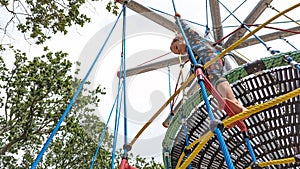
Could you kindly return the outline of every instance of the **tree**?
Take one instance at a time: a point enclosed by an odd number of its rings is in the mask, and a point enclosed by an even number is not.
[[[94,0],[87,2],[83,0],[65,0],[57,1],[35,0],[37,1],[27,0],[23,1],[17,0],[12,1],[4,0],[0,0],[1,10],[2,16],[5,16],[0,25],[0,31],[2,38],[0,46],[0,93],[0,168],[28,168],[32,163],[36,155],[40,152],[41,148],[64,111],[66,107],[78,86],[80,80],[71,75],[72,63],[66,59],[68,54],[61,51],[57,52],[52,52],[46,47],[43,55],[29,60],[27,54],[17,49],[9,43],[13,37],[16,29],[30,43],[41,45],[57,33],[68,34],[68,27],[81,26],[91,21],[89,17],[80,10],[85,5],[99,0]],[[100,86],[95,90],[89,90],[87,86],[79,96],[65,120],[50,145],[39,164],[39,168],[86,168],[88,167],[96,149],[99,135],[102,131],[104,125],[99,118],[91,113],[100,101],[99,97],[105,93],[103,88]],[[98,155],[95,168],[110,168],[111,150],[112,137],[107,133],[105,139],[102,145],[101,151]],[[142,168],[162,168],[161,164],[156,164],[153,160],[147,163],[144,158],[130,156],[129,158],[135,159],[136,165]],[[6,61],[4,56],[6,51],[12,51],[14,58],[13,66],[7,66]],[[105,9],[117,15],[117,5],[110,0]],[[119,150],[117,154],[117,160],[121,160],[122,152]],[[116,161],[116,167],[117,167],[120,161]],[[11,39],[5,42],[5,38]]]
[[[30,61],[26,59],[26,54],[14,50],[16,59],[13,70],[8,69],[5,64],[2,58],[0,58],[1,82],[0,90],[1,92],[1,103],[4,114],[0,116],[0,166],[4,168],[28,168],[32,163],[35,157],[39,152],[43,143],[48,137],[67,105],[80,81],[70,75],[71,67],[72,63],[64,58],[68,55],[61,52],[54,53],[50,52],[40,57],[36,57]],[[99,96],[105,93],[103,88],[99,87],[95,90],[89,90],[85,88],[78,98],[71,111],[52,142],[39,166],[42,168],[47,168],[51,167],[58,168],[86,168],[88,167],[96,149],[99,135],[102,132],[104,125],[99,118],[91,113],[100,101]],[[94,168],[109,168],[111,157],[111,136],[107,134],[100,153],[97,158],[97,164]],[[136,165],[139,166],[160,168],[162,166],[153,162],[146,162],[142,157],[136,157]],[[121,159],[122,153],[119,151],[117,160]],[[115,164],[118,165],[119,161]]]
[[[22,162],[24,165],[28,164],[24,160],[27,160],[28,152],[29,152],[32,159],[37,154],[46,137],[51,131],[55,123],[57,122],[74,92],[71,75],[69,75],[72,62],[65,60],[66,54],[61,52],[54,53],[50,52],[40,57],[36,57],[31,61],[27,61],[26,54],[19,51],[15,50],[15,61],[13,70],[8,69],[1,56],[1,96],[3,115],[0,120],[0,127],[1,131],[0,138],[0,155],[4,155],[2,161],[4,166],[14,167],[17,159],[13,157],[19,154],[20,149],[25,152],[25,156]],[[68,121],[72,121],[72,117],[65,123],[68,124]]]
[[[93,5],[92,3],[100,0],[93,0],[90,2],[83,0],[61,0],[59,1],[55,0],[51,1],[45,0],[27,0],[23,1],[19,0],[10,1],[6,0],[0,0],[1,10],[1,15],[6,17],[2,19],[7,23],[1,23],[0,30],[2,35],[11,37],[11,31],[15,29],[15,27],[24,35],[25,39],[30,40],[34,40],[36,44],[40,44],[51,38],[52,34],[60,33],[67,34],[69,27],[74,26],[84,26],[84,24],[91,21],[89,17],[83,12],[82,7],[88,4]],[[106,9],[114,14],[117,14],[118,7],[115,2],[113,2],[110,0],[106,6]],[[6,18],[7,20],[3,19]]]

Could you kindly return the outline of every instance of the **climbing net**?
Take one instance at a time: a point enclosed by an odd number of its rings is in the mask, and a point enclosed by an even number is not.
[[[294,69],[285,62],[282,55],[267,57],[259,61],[239,67],[229,72],[226,77],[232,85],[235,94],[244,105],[249,108],[249,112],[245,112],[244,116],[248,114],[254,114],[245,120],[244,120],[248,130],[247,138],[251,140],[251,144],[254,150],[256,156],[257,162],[269,162],[267,163],[257,163],[262,167],[267,165],[276,164],[283,168],[299,166],[294,157],[300,151],[299,142],[299,128],[300,124],[298,115],[299,111],[299,70]],[[188,137],[190,145],[186,147],[185,142],[186,136],[180,116],[180,112],[174,116],[168,130],[163,142],[164,148],[164,152],[170,155],[170,160],[168,165],[173,167],[178,166],[178,160],[183,155],[190,151],[190,154],[199,149],[199,153],[197,153],[191,162],[192,168],[208,168],[208,166],[215,168],[228,168],[224,161],[225,160],[217,139],[210,130],[210,121],[200,92],[195,92],[180,109],[186,116],[186,122],[189,132]],[[224,127],[223,136],[229,151],[234,165],[238,168],[245,168],[252,165],[253,161],[245,139],[245,133],[241,132],[239,127],[229,129]],[[219,119],[224,119],[228,115],[223,111],[218,110],[217,101],[211,94],[209,101],[215,115]],[[296,62],[300,61],[300,52],[287,53],[294,58]],[[266,108],[266,103],[272,104],[270,108]],[[286,96],[294,92],[293,96]],[[225,126],[227,123],[223,121]],[[261,110],[254,110],[258,108]]]
[[[280,83],[287,83],[289,77],[293,81],[299,80],[294,75],[299,73],[292,72],[292,67],[286,70],[282,68],[277,72],[288,72],[283,76],[278,75],[275,69],[267,73],[260,72],[261,75],[257,75],[243,81],[239,80],[240,77],[236,75],[239,79],[235,79],[236,86],[234,86],[235,95],[240,97],[244,106],[251,106],[244,112],[234,116],[221,122],[215,119],[224,119],[231,111],[225,108],[226,115],[218,113],[217,104],[220,100],[213,89],[208,85],[208,81],[199,80],[201,94],[195,95],[180,108],[181,117],[183,113],[185,118],[180,119],[180,131],[172,121],[170,132],[175,132],[176,137],[166,136],[164,143],[167,169],[170,165],[173,168],[223,168],[221,167],[233,168],[237,167],[242,168],[249,166],[255,168],[267,166],[273,164],[280,164],[284,167],[294,167],[300,165],[294,162],[299,161],[299,155],[292,145],[298,138],[296,131],[293,138],[291,130],[300,124],[296,121],[289,122],[292,116],[297,114],[297,108],[296,103],[299,98],[293,99],[296,101],[286,101],[299,95],[298,82],[292,82],[292,85]],[[206,64],[210,64],[238,45],[243,41],[280,15],[284,14],[284,11],[269,20],[253,31],[239,40],[222,52],[214,59]],[[266,68],[264,62],[254,62],[259,66],[254,66],[244,67],[247,73]],[[232,130],[223,129],[224,125],[226,127],[235,122],[239,129],[240,137]],[[214,97],[207,97],[203,84],[205,81],[206,87]],[[172,147],[171,156],[171,161],[175,163],[168,163],[169,155],[169,147]],[[264,41],[258,37],[256,37],[268,50],[270,49]],[[299,65],[293,61],[293,67],[299,70]],[[197,107],[197,100],[203,101],[201,106]],[[272,161],[271,160],[288,156],[289,158]],[[252,116],[246,120],[246,124],[239,120]],[[192,52],[190,52],[191,59],[196,65]],[[280,53],[279,51],[271,50],[271,54]],[[279,104],[290,104],[288,106],[275,106]],[[190,116],[185,112],[195,112]],[[175,4],[173,0],[174,11],[176,12]],[[182,29],[177,17],[178,26]],[[289,54],[285,60],[291,58]],[[290,91],[290,93],[284,93],[283,91]],[[289,111],[289,115],[285,116],[284,115]],[[189,41],[185,38],[187,45]],[[253,141],[249,140],[254,136]],[[290,162],[292,163],[287,165],[284,164]],[[280,58],[284,61],[284,56]],[[248,31],[247,26],[243,25]],[[288,147],[292,149],[283,149]],[[191,50],[189,46],[187,50]],[[289,87],[281,87],[285,85]],[[295,7],[300,5],[298,3]],[[261,113],[264,111],[268,113]],[[268,162],[261,162],[268,160]]]

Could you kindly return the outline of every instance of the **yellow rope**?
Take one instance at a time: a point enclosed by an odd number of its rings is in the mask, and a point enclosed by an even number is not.
[[[198,143],[202,142],[207,136],[209,132],[205,134],[201,137],[196,140],[188,146],[187,145],[186,150],[189,150],[193,147]],[[179,166],[184,156],[185,156],[185,152],[182,152],[182,153],[179,159],[178,160],[176,167],[177,168],[179,168]]]
[[[277,160],[273,160],[265,162],[260,162],[257,164],[261,167],[266,167],[272,165],[276,165],[285,164],[297,162],[296,161],[294,157],[290,157],[290,158],[279,159]],[[245,169],[250,169],[253,167],[248,167]]]
[[[182,72],[183,68],[183,64],[182,66],[183,63],[182,62],[181,55],[178,56],[179,60],[180,66],[181,80],[183,84],[184,80],[183,71]],[[183,152],[178,160],[176,167],[177,169],[179,167],[180,163],[183,159],[185,155],[185,153]],[[183,101],[181,105],[183,105],[185,101],[185,98],[183,98]],[[183,89],[183,94],[185,94],[185,89]],[[184,95],[183,97],[185,97]]]
[[[195,74],[192,74],[187,80],[187,81],[183,83],[179,89],[174,92],[174,93],[161,107],[148,121],[136,135],[132,141],[131,141],[129,145],[132,146],[138,138],[145,130],[154,120],[154,119],[158,117],[158,116],[164,109],[164,108],[168,106],[169,104],[181,91],[182,90],[195,78]]]
[[[296,161],[294,157],[290,157],[290,158],[281,159],[268,161],[269,162],[260,162],[258,165],[261,167],[265,167],[271,165],[277,165],[291,163],[296,162]]]
[[[180,69],[182,81],[183,83],[183,78],[184,80],[182,69],[183,71],[183,64],[182,60],[181,55],[178,55],[179,62],[180,66]]]
[[[294,90],[294,91],[279,97],[271,101],[269,101],[259,106],[255,106],[251,107],[247,110],[230,118],[223,121],[223,125],[227,126],[235,122],[253,114],[263,110],[271,107],[290,98],[294,97],[300,94],[300,89],[299,89]],[[289,11],[292,10],[297,7],[300,6],[300,3],[297,4],[281,12],[270,19],[242,38],[237,41],[229,47],[227,48],[216,57],[211,60],[204,65],[204,70],[217,60],[221,58],[225,54],[233,49],[265,26],[280,16]],[[203,137],[203,139],[197,140],[189,146],[189,147],[196,144],[197,142],[201,142],[186,160],[179,168],[186,168],[201,150],[208,141],[213,135],[213,133],[211,132],[207,132]],[[184,152],[183,152],[180,157],[183,158],[184,154]],[[177,168],[180,162],[179,160],[176,167]]]
[[[300,94],[300,89],[297,91],[288,93],[282,97],[279,97],[271,101],[265,103],[260,106],[255,106],[251,107],[247,110],[230,118],[223,121],[223,125],[227,126],[237,121],[247,117],[253,114],[263,110],[271,107],[275,105],[280,101],[282,102],[290,98]],[[280,16],[289,11],[292,10],[297,7],[300,6],[300,3],[297,4],[281,12],[270,19],[242,38],[237,41],[233,44],[227,48],[216,57],[211,60],[204,65],[204,69],[205,69],[217,60],[233,49],[244,41],[251,36],[268,24]],[[188,147],[190,147],[198,142],[202,141],[186,160],[179,168],[186,168],[201,150],[207,142],[213,135],[213,133],[208,131],[207,135],[202,136],[205,138],[198,140],[197,140]],[[178,165],[179,161],[177,164]]]
[[[204,65],[204,69],[211,65],[213,63],[217,60],[221,58],[226,53],[232,50],[233,49],[249,37],[261,29],[266,25],[285,13],[299,6],[300,6],[300,3],[297,4],[283,11],[272,18],[270,19],[266,22],[258,27],[250,33],[240,39],[222,52],[216,57],[211,60]],[[182,90],[195,78],[195,74],[192,74],[185,83],[183,83],[181,87],[176,91],[175,92],[165,103],[150,119],[142,128],[136,135],[129,145],[132,146],[138,138],[144,131],[164,109],[164,108],[168,106],[169,104],[180,92]],[[229,120],[231,123],[232,119],[233,118],[228,118],[227,121]],[[244,114],[244,116],[248,116],[246,115],[248,114],[242,113],[238,115]],[[244,111],[248,113],[250,111]],[[239,120],[242,118],[243,118],[242,116]],[[229,123],[225,121],[224,121],[227,123]]]
[[[240,120],[249,116],[256,113],[274,106],[279,103],[283,102],[289,99],[297,96],[300,95],[300,88],[298,88],[288,93],[278,97],[272,100],[262,104],[254,106],[251,106],[245,111],[230,118],[223,120],[223,122],[224,126],[228,126],[236,121]],[[187,150],[191,149],[192,147],[198,143],[200,144],[196,147],[196,148],[182,165],[180,168],[186,168],[201,150],[207,142],[213,135],[213,133],[212,132],[208,132],[197,140],[190,144],[187,148]],[[275,164],[281,164],[290,162],[291,160],[289,157],[288,159],[276,160],[270,162],[260,163],[260,166],[263,167],[268,164],[268,165]],[[176,168],[178,168],[180,161],[178,161]],[[181,154],[182,157],[185,154]]]
[[[292,91],[288,93],[278,97],[272,100],[262,104],[254,106],[251,106],[245,111],[230,118],[223,121],[224,126],[228,126],[236,121],[240,120],[249,116],[256,113],[274,106],[277,104],[299,95],[300,95],[300,88]],[[208,132],[197,140],[195,141],[187,147],[187,150],[191,149],[192,147],[198,143],[200,143],[187,159],[179,168],[186,168],[201,150],[207,142],[213,135],[213,133],[212,132]],[[262,163],[260,164],[261,166],[269,164],[269,165],[274,164],[280,164],[287,163],[291,161],[291,159],[283,159],[281,160],[275,160],[271,162],[266,163],[268,162]],[[184,152],[180,155],[183,156],[180,161],[178,161],[176,168],[178,168],[178,166],[183,157],[184,157]]]
[[[264,23],[248,34],[237,41],[233,44],[227,48],[217,56],[208,62],[204,65],[204,69],[206,69],[208,67],[223,56],[227,53],[229,52],[240,44],[248,38],[254,34],[268,24],[280,16],[289,11],[292,10],[297,7],[300,6],[300,3],[297,4],[281,12],[270,19],[268,20]]]
[[[223,121],[224,125],[227,126],[233,123],[246,117],[273,106],[288,99],[296,96],[300,94],[300,89],[293,90],[294,91],[279,97],[273,100],[260,105],[256,106],[249,107],[249,109],[241,113]],[[283,11],[255,29],[255,30],[248,34],[226,49],[216,57],[204,65],[204,69],[205,69],[228,52],[233,49],[248,38],[266,25],[285,13],[299,6],[300,6],[300,3],[299,3]],[[137,139],[142,133],[154,120],[163,110],[180,92],[182,90],[195,78],[195,74],[192,74],[185,83],[183,83],[181,87],[177,90],[175,92],[165,103],[150,119],[137,134],[134,138],[129,145],[133,145]],[[212,132],[208,132],[202,137],[195,141],[186,148],[189,149],[198,143],[200,144],[196,148],[186,160],[179,168],[186,168],[192,161],[205,145],[214,134]],[[295,162],[295,158],[286,158],[288,159],[274,160],[273,161],[258,163],[262,167],[274,164],[281,164]],[[177,168],[182,160],[185,154],[184,155],[184,151],[181,155],[176,167]]]
[[[188,165],[189,165],[202,149],[205,145],[214,135],[214,133],[210,131],[208,132],[201,137],[202,138],[201,141],[195,149],[190,155],[183,163],[178,169],[186,169]]]
[[[300,26],[300,24],[295,20],[284,14],[285,17],[289,19],[295,23]],[[268,7],[274,10],[279,13],[281,12],[274,7],[269,4]]]
[[[279,97],[260,105],[250,107],[245,111],[230,118],[224,120],[223,122],[224,126],[227,126],[237,121],[247,117],[253,114],[271,107],[290,98],[294,97],[300,94],[300,89],[296,89],[296,90]],[[249,37],[277,18],[287,12],[299,6],[300,6],[300,3],[297,4],[285,10],[273,17],[263,24],[258,27],[253,31],[242,38],[219,54],[219,55],[204,65],[204,69],[211,65],[215,61],[220,58],[226,53],[233,49]],[[206,134],[211,134],[210,138],[206,140],[203,139],[202,141],[193,152],[182,165],[180,168],[186,168],[201,150],[208,140],[213,136],[213,132],[209,132]],[[200,139],[190,145],[190,146],[194,145],[198,141],[199,143]]]
[[[250,59],[241,53],[236,50],[233,51],[235,52],[240,55],[240,56],[246,60],[248,61],[246,62],[251,62],[251,59]]]
[[[181,57],[181,55],[179,55],[178,59],[179,57],[180,67],[181,76],[182,84],[184,81],[183,70],[182,72],[183,68],[183,63]],[[180,163],[183,159],[185,157],[185,153],[183,151],[179,159],[178,160],[176,167],[177,169],[179,167]],[[184,94],[185,96],[185,91],[183,88],[183,95],[184,93],[183,98],[184,96],[183,100],[180,106],[184,104],[185,102],[185,98]]]
[[[175,166],[176,169],[179,168],[180,165],[182,160],[183,160],[183,159],[185,155],[185,153],[183,151],[182,154],[181,154],[179,159],[178,159],[176,167]]]
[[[251,115],[256,113],[274,106],[279,103],[283,102],[289,99],[297,96],[300,95],[300,88],[299,88],[290,92],[273,99],[273,100],[268,101],[264,103],[257,105],[248,107],[244,112],[240,113],[229,118],[224,120],[223,121],[224,126],[227,126],[235,122],[244,118],[246,118],[250,116]]]
[[[183,65],[184,67],[181,56],[179,56],[180,67],[181,77],[181,84],[184,84],[184,80],[183,69]],[[185,93],[186,95],[185,89],[182,90],[183,94],[183,98],[181,103],[182,104],[178,106],[181,107],[184,103],[185,105],[186,99]]]

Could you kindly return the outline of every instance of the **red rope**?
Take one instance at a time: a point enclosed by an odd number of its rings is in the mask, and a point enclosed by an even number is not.
[[[228,105],[223,99],[220,95],[212,85],[209,80],[208,80],[206,76],[203,75],[203,73],[201,74],[204,78],[204,82],[206,83],[204,83],[206,88],[213,96],[218,102],[220,104],[225,105],[224,110],[227,114],[229,117],[230,115],[230,117],[235,115],[235,114]],[[242,120],[239,120],[234,123],[234,124],[238,126],[239,127],[241,131],[247,131],[247,128],[245,124]]]
[[[171,53],[172,52],[167,52],[169,53],[166,53],[155,58],[150,60],[136,66],[141,66],[145,64],[153,61],[167,55]]]
[[[119,169],[138,169],[136,167],[132,166],[129,165],[127,159],[123,158],[120,165]]]
[[[213,45],[217,45],[221,43],[222,41],[228,37],[242,28],[241,26],[229,34],[217,41],[218,42],[213,43]]]
[[[272,29],[281,31],[286,32],[288,32],[296,34],[300,34],[300,32],[296,31],[289,30],[278,28],[266,26],[263,27],[265,28]],[[213,45],[215,45],[220,44],[223,40],[227,38],[234,33],[241,29],[242,28],[241,26],[229,34],[222,38],[217,41],[218,42],[213,43]],[[248,27],[253,26],[257,27],[260,25],[256,24],[248,24],[245,26],[250,26]]]
[[[181,74],[182,74],[182,72],[181,70],[177,80],[174,92],[175,93],[178,87],[179,82]],[[171,112],[173,112],[173,110],[174,106],[177,101],[177,100],[179,97],[179,95],[177,95],[177,97],[172,101]],[[182,66],[183,68],[184,66],[184,65],[188,62],[190,61],[188,59],[187,61],[186,60]]]
[[[181,74],[182,74],[181,70],[178,76],[175,88],[174,93],[175,93],[178,87],[179,82]],[[178,98],[178,94],[176,98],[172,100],[171,111],[171,113],[173,113],[173,109],[176,102]]]
[[[289,30],[278,28],[266,26],[263,27],[266,28],[282,31],[284,32],[288,32],[296,34],[300,34],[300,32],[296,31]],[[260,25],[255,24],[253,25],[246,25],[249,26],[253,26],[257,27]]]

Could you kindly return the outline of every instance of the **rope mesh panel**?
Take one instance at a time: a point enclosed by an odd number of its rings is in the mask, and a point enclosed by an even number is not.
[[[298,114],[300,110],[300,97],[298,96],[254,115],[244,121],[248,128],[251,142],[258,162],[267,161],[290,157],[300,152],[300,118]],[[235,94],[245,107],[257,104],[260,104],[300,87],[300,72],[288,66],[280,66],[286,64],[280,55],[262,60],[267,70],[261,71],[255,67],[250,69],[260,71],[248,76],[246,65],[238,68],[227,74],[227,77],[232,84],[232,87]],[[187,103],[181,107],[187,114],[187,119],[189,138],[189,143],[193,142],[206,133],[209,129],[209,119],[200,95],[197,93],[187,101]],[[223,134],[224,138],[230,152],[233,163],[236,168],[245,168],[250,165],[252,161],[242,134],[236,126],[232,129],[224,129]],[[193,168],[227,168],[225,160],[216,137],[213,137],[203,148],[191,164]],[[177,121],[175,116],[168,129],[163,145],[168,145],[172,147],[170,155],[170,165],[175,168],[177,161],[185,147],[185,136],[179,121]],[[209,98],[215,117],[222,120],[226,117],[225,112],[217,110],[217,101],[210,96]],[[294,168],[300,164],[295,163],[272,166],[269,168]],[[292,53],[294,60],[299,61],[299,53]]]

